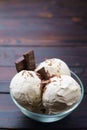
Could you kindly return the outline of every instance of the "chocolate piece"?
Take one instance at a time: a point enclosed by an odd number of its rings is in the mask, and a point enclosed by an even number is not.
[[[15,63],[16,68],[17,72],[20,72],[22,70],[26,70],[26,63],[24,57],[20,57]]]
[[[23,55],[26,62],[27,68],[28,70],[32,70],[32,71],[36,68],[35,63],[34,51],[32,50],[30,51],[23,54]]]
[[[42,80],[48,80],[49,78],[48,74],[47,73],[44,68],[45,67],[42,68],[36,72],[40,74]]]

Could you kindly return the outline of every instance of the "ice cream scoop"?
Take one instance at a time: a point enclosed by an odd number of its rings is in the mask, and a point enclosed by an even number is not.
[[[36,110],[38,106],[39,107],[41,103],[41,92],[42,94],[41,89],[41,81],[36,72],[32,71],[23,70],[21,71],[15,75],[11,81],[10,86],[10,90],[13,96],[17,102],[21,104],[21,105],[26,107],[31,110],[34,110],[36,107]]]
[[[40,69],[44,67],[46,72],[47,72],[48,76],[50,77],[56,75],[58,76],[63,74],[66,75],[71,75],[70,70],[68,66],[65,62],[60,59],[54,58],[50,58],[52,59],[48,59],[40,63],[35,70],[36,72],[40,70]]]
[[[61,111],[62,110],[64,110],[73,105],[80,99],[81,94],[81,90],[79,84],[70,76],[66,75],[62,75],[59,77],[56,76],[50,79],[50,83],[49,83],[45,86],[43,95],[42,100],[44,106],[49,109],[49,113],[57,113]]]

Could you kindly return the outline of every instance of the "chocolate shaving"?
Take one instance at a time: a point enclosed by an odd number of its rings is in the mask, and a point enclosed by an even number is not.
[[[35,63],[34,51],[32,50],[30,51],[23,54],[23,55],[26,62],[27,68],[28,70],[32,70],[32,71],[36,68]]]
[[[48,80],[49,78],[49,77],[46,72],[44,68],[44,67],[37,71],[37,74],[38,72],[41,76],[41,79],[44,80]]]
[[[50,80],[42,80],[41,84],[42,82],[42,84],[46,84],[50,83]]]
[[[21,72],[19,71],[24,70],[26,69],[26,63],[24,58],[22,57],[20,57],[15,63],[16,68],[17,72]]]

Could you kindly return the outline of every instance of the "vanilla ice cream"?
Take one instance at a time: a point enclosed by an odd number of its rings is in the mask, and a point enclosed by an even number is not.
[[[61,60],[56,58],[51,58],[53,59],[48,59],[40,63],[35,70],[36,72],[42,68],[43,68],[44,66],[45,70],[49,76],[50,77],[56,75],[58,76],[63,74],[66,75],[72,75],[70,73],[70,69],[69,68],[65,62]]]
[[[21,104],[21,105],[26,107],[31,110],[35,109],[34,108],[38,109],[36,108],[39,107],[41,103],[41,92],[42,94],[41,89],[41,81],[36,72],[32,71],[23,70],[21,71],[15,75],[11,81],[10,86],[10,90],[13,96],[17,102]]]
[[[49,113],[57,113],[61,111],[62,110],[64,110],[69,107],[76,103],[80,98],[81,94],[80,86],[79,85],[71,76],[66,75],[62,75],[59,77],[56,76],[50,79],[50,83],[48,83],[45,87],[45,88],[42,99],[43,103],[44,106],[49,109]]]
[[[13,77],[10,84],[10,91],[15,100],[21,105],[31,111],[38,113],[55,114],[70,108],[71,107],[76,103],[77,103],[81,96],[81,91],[80,86],[71,76],[71,72],[68,66],[65,62],[60,59],[56,58],[53,58],[45,60],[38,65],[34,71],[28,70],[22,70]],[[16,64],[20,65],[19,63]],[[43,69],[43,74],[42,72]],[[19,65],[18,67],[20,67]]]

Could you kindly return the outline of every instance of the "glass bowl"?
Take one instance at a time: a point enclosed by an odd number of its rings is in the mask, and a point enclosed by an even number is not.
[[[12,95],[11,90],[10,93],[11,97],[13,101],[21,111],[23,114],[30,118],[40,122],[48,122],[48,123],[57,121],[62,119],[66,117],[67,116],[77,108],[80,104],[83,98],[84,94],[84,90],[82,82],[79,78],[75,73],[71,71],[71,76],[77,81],[81,88],[81,96],[78,102],[72,106],[72,107],[67,110],[64,111],[57,114],[40,114],[33,112],[30,111],[25,108],[19,104],[18,103],[14,98]]]

